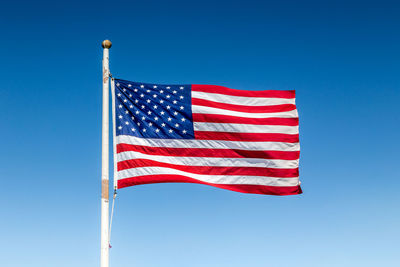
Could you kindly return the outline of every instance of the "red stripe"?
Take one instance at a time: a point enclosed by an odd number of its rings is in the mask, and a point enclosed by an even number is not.
[[[295,91],[293,90],[282,91],[276,90],[253,91],[243,90],[231,89],[226,87],[213,85],[198,85],[194,84],[193,86],[192,84],[192,91],[195,91],[209,93],[215,93],[229,95],[233,96],[254,97],[260,97],[281,98],[295,98]]]
[[[193,118],[194,122],[203,122],[226,123],[238,123],[242,124],[265,125],[277,125],[294,126],[298,126],[299,122],[298,118],[247,118],[234,116],[224,115],[211,114],[193,113]]]
[[[192,105],[196,105],[216,108],[242,112],[253,113],[263,113],[284,112],[291,111],[296,109],[296,106],[292,104],[270,105],[268,106],[248,106],[231,104],[225,103],[215,102],[213,101],[196,98],[192,98]]]
[[[210,175],[228,175],[255,176],[278,177],[285,178],[289,178],[298,177],[299,173],[298,168],[290,169],[265,168],[261,167],[232,167],[210,166],[193,166],[181,165],[166,163],[145,159],[130,159],[132,160],[119,161],[117,167],[118,171],[135,168],[144,167],[163,167],[170,168],[186,172],[195,174]]]
[[[242,185],[224,184],[214,184],[201,181],[191,178],[185,176],[175,175],[148,175],[146,176],[141,176],[122,179],[117,182],[118,189],[131,186],[137,185],[157,183],[167,183],[165,182],[174,183],[194,183],[208,185],[237,192],[258,194],[273,195],[293,195],[302,193],[301,186],[281,187],[275,186],[253,185],[248,185],[240,184]]]
[[[126,144],[117,144],[117,153],[129,151],[134,151],[150,155],[172,156],[175,157],[211,157],[234,158],[254,158],[273,159],[294,160],[299,159],[300,151],[257,151],[251,150],[229,149],[218,149],[196,148],[185,148],[155,147],[145,146]]]
[[[201,131],[195,131],[195,139],[202,140],[216,140],[239,141],[265,141],[278,142],[299,143],[299,134],[292,134],[270,133],[249,133],[227,132]]]

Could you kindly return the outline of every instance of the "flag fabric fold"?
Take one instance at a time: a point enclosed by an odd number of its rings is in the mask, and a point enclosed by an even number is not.
[[[295,91],[280,91],[276,90],[256,91],[235,90],[220,86],[208,85],[172,85],[141,83],[115,79],[112,85],[115,152],[114,156],[116,172],[115,184],[118,189],[130,186],[145,184],[172,182],[203,184],[244,193],[279,195],[293,195],[302,193],[299,180],[299,158],[300,154],[298,116],[295,101]]]

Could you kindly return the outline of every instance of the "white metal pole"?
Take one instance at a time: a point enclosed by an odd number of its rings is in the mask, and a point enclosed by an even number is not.
[[[109,267],[109,73],[110,75],[109,66],[109,50],[112,44],[109,40],[105,40],[102,42],[103,52],[103,63],[102,61],[103,69],[103,95],[102,118],[102,158],[101,189],[101,248],[100,267]]]

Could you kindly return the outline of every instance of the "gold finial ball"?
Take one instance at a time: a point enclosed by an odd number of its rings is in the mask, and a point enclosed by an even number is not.
[[[104,48],[108,48],[107,49],[111,48],[112,44],[111,41],[107,40],[104,40],[102,43],[102,47]]]

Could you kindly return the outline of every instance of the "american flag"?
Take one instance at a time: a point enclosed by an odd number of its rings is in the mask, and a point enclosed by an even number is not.
[[[246,91],[211,85],[172,85],[141,83],[115,79],[112,84],[114,120],[114,136],[115,152],[114,157],[116,172],[115,185],[118,189],[135,185],[171,182],[196,183],[209,185],[238,192],[277,195],[290,195],[302,193],[300,186],[298,169],[300,151],[298,125],[298,115],[295,104],[295,91]]]

